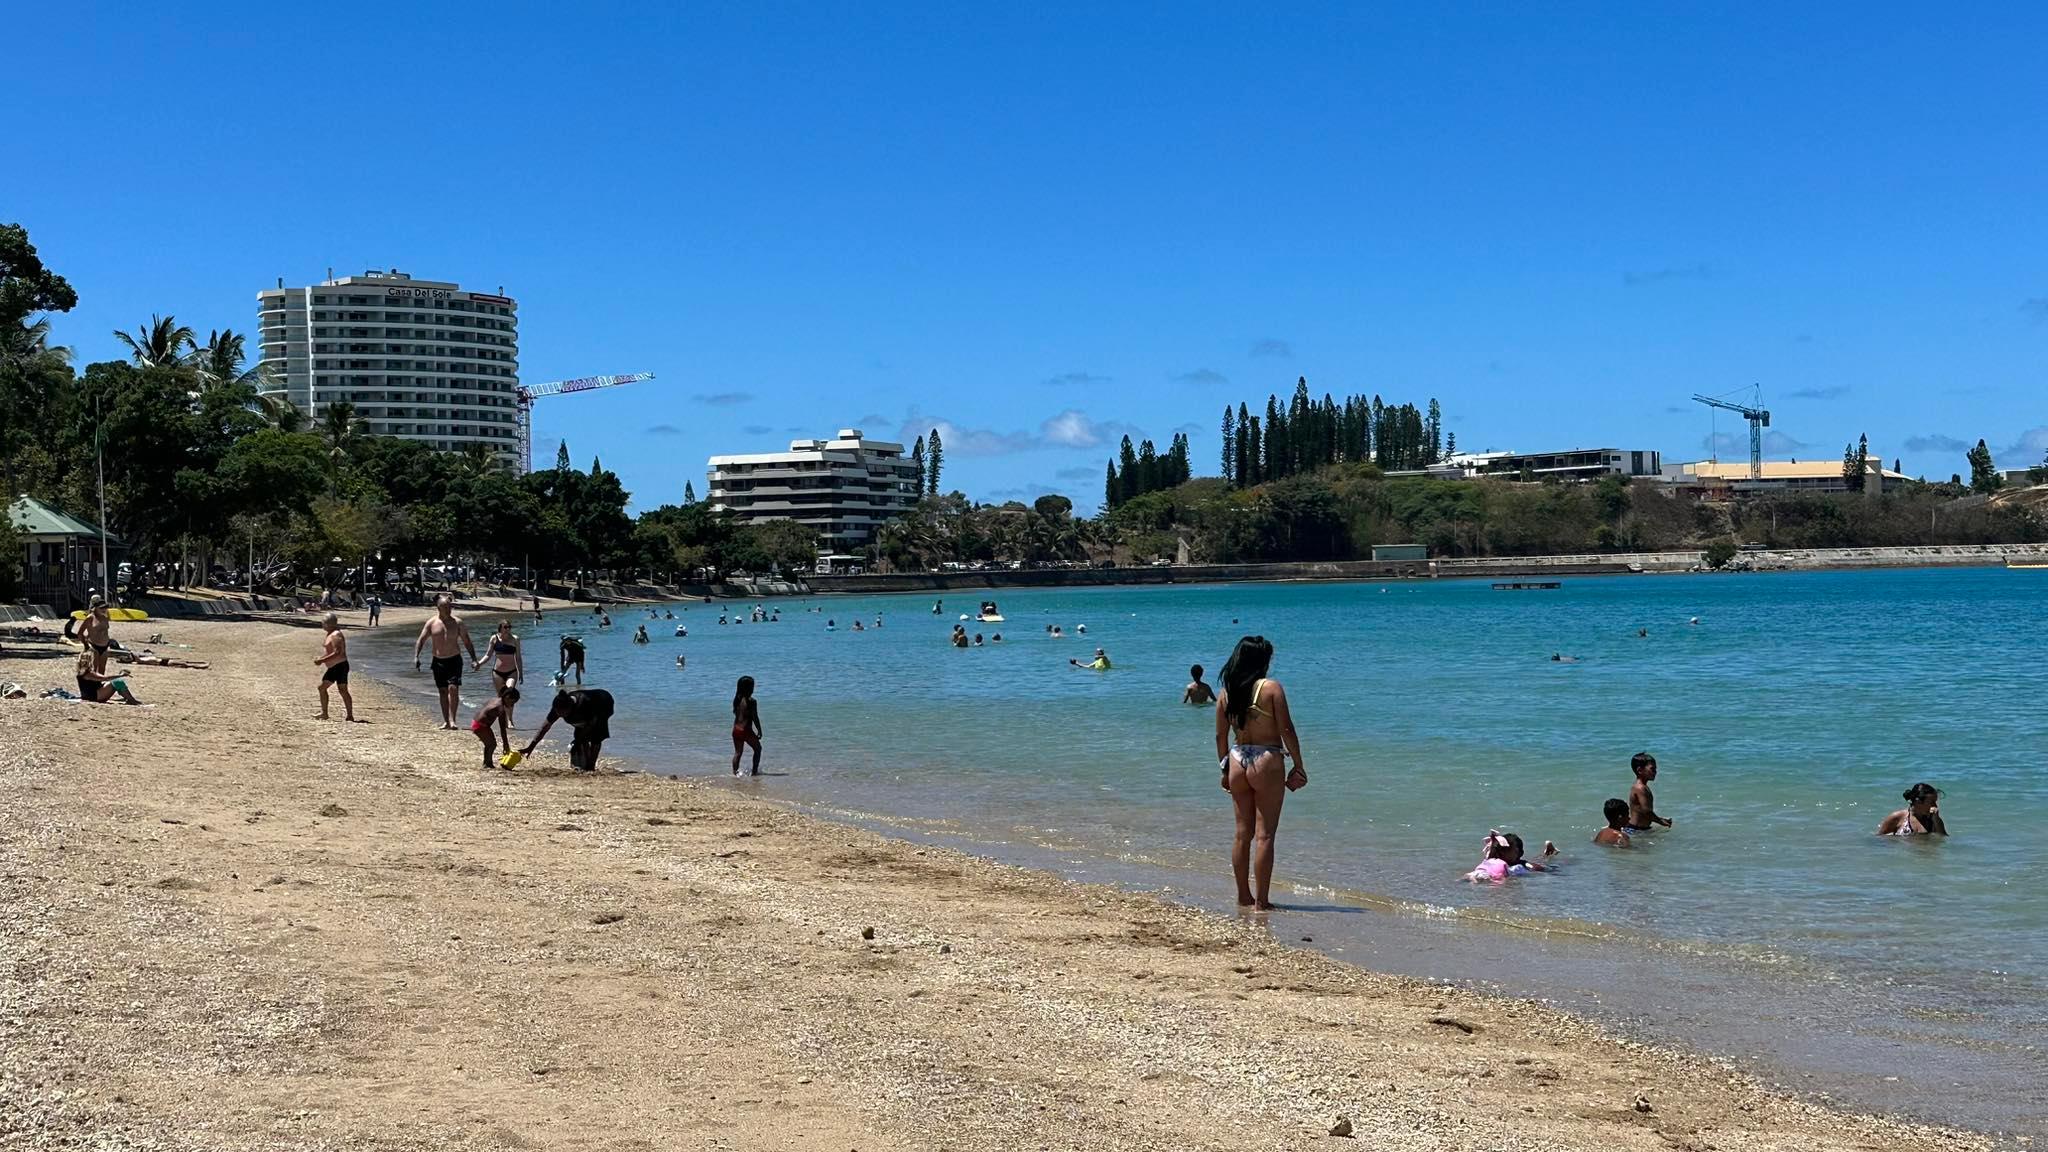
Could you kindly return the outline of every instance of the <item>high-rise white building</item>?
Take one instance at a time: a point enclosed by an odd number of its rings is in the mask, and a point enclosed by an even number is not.
[[[844,551],[867,544],[880,524],[903,514],[917,503],[921,489],[921,468],[906,456],[903,444],[866,439],[860,429],[840,429],[833,440],[793,440],[786,452],[712,456],[708,462],[708,501],[716,510],[729,510],[745,521],[793,519],[817,531],[823,551]]]
[[[305,287],[279,287],[258,293],[261,357],[292,402],[316,421],[330,403],[349,401],[372,434],[418,440],[443,450],[461,450],[478,443],[513,462],[519,453],[517,303],[504,295],[465,291],[453,282],[419,280],[395,269],[333,279]]]

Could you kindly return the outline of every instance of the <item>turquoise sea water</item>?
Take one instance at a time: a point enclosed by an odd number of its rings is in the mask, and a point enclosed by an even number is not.
[[[1774,1079],[1866,1107],[2039,1136],[2048,1130],[2048,896],[2035,858],[2048,843],[2048,660],[2041,655],[2048,572],[1972,570],[1572,579],[1555,591],[1494,591],[1484,582],[1204,586],[1002,593],[1001,644],[954,651],[944,637],[979,595],[913,596],[780,601],[781,623],[718,625],[721,605],[676,606],[689,637],[628,607],[601,633],[581,614],[523,623],[535,670],[552,670],[556,637],[573,629],[590,645],[590,682],[618,696],[612,752],[662,772],[724,774],[734,678],[756,676],[771,776],[735,785],[913,836],[1227,910],[1230,804],[1218,787],[1209,713],[1178,704],[1189,662],[1205,663],[1212,683],[1238,635],[1257,632],[1274,641],[1313,780],[1286,804],[1272,930],[1369,965],[1547,997],[1641,1034],[1755,1062]],[[1604,798],[1627,795],[1630,755],[1643,748],[1659,757],[1658,808],[1678,822],[1625,853],[1590,846]],[[1564,849],[1563,872],[1489,888],[1458,882],[1491,826]],[[1881,840],[1870,833],[1919,779],[1943,788],[1947,841]],[[362,644],[371,667],[418,691],[397,637]],[[1099,644],[1116,662],[1108,674],[1068,668]],[[1048,640],[1049,622],[1087,635]],[[628,642],[644,622],[654,643]]]

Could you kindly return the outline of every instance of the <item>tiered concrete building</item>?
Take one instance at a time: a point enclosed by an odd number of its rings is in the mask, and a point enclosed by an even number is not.
[[[712,456],[708,462],[708,502],[716,509],[729,510],[746,521],[793,519],[817,531],[823,552],[844,552],[867,544],[881,524],[908,511],[919,499],[921,469],[909,459],[902,444],[866,439],[860,429],[841,429],[832,440],[793,440],[786,452]]]
[[[518,455],[518,366],[516,301],[503,295],[462,290],[456,283],[419,280],[393,269],[334,279],[305,287],[278,287],[258,293],[262,361],[272,369],[284,395],[314,419],[332,402],[349,401],[372,434],[418,440],[443,450],[459,450],[478,443],[512,462]]]

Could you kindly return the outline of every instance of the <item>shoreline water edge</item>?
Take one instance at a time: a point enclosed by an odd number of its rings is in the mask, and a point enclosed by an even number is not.
[[[292,675],[313,633],[278,623],[178,621],[176,638],[214,671],[152,673],[146,710],[42,702],[0,710],[0,819],[7,856],[1,1075],[0,1130],[107,1140],[149,1131],[224,1148],[269,1146],[281,1133],[318,1147],[471,1136],[552,1144],[603,1129],[655,1139],[721,1138],[728,1147],[999,1147],[1023,1138],[1048,1147],[1304,1147],[1343,1129],[1387,1148],[1992,1148],[1990,1137],[1828,1110],[1766,1089],[1724,1062],[1627,1040],[1534,1001],[1370,972],[1307,951],[1258,924],[810,817],[758,788],[634,773],[573,774],[556,762],[501,776],[476,770],[470,734],[429,732],[412,684],[358,680],[359,727],[308,721],[311,678]],[[752,1090],[675,1097],[676,1086],[728,1080],[738,1060]],[[378,640],[409,633],[421,615],[390,609]],[[47,668],[0,656],[14,679]]]

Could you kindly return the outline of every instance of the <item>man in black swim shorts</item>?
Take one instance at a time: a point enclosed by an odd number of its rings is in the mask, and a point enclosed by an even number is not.
[[[440,698],[444,730],[457,729],[456,717],[460,708],[460,685],[463,667],[463,650],[467,650],[469,661],[477,661],[474,646],[465,623],[452,613],[452,597],[444,593],[436,597],[436,612],[424,624],[415,644],[415,669],[419,669],[421,649],[432,641],[432,670],[437,691]]]
[[[329,719],[329,687],[338,688],[344,704],[346,721],[354,723],[352,700],[348,686],[349,664],[345,637],[341,631],[337,616],[330,612],[323,619],[322,624],[325,635],[321,654],[313,663],[326,666],[319,685],[321,709],[318,719]]]

